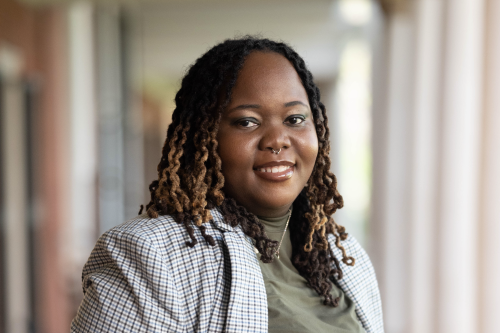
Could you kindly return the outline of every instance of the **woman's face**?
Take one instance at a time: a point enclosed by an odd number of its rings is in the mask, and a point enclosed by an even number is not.
[[[299,77],[292,64],[282,55],[272,52],[254,51],[247,57],[233,90],[231,100],[222,115],[217,139],[219,144],[218,152],[222,161],[222,170],[225,180],[224,190],[225,194],[235,199],[248,210],[258,216],[273,217],[285,215],[287,211],[307,182],[314,167],[318,150],[318,142],[312,114],[306,92]],[[282,149],[277,155],[271,151]]]

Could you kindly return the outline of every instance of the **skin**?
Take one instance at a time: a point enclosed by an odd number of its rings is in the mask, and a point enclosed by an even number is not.
[[[254,51],[246,59],[232,92],[231,100],[222,115],[217,139],[219,144],[218,152],[222,162],[222,170],[225,180],[224,192],[258,217],[277,217],[285,215],[293,202],[307,183],[313,170],[318,152],[318,141],[307,94],[298,75],[293,66],[286,58],[277,53]],[[283,172],[273,174],[261,171],[260,166],[294,165]],[[270,149],[281,149],[280,154],[274,154]]]

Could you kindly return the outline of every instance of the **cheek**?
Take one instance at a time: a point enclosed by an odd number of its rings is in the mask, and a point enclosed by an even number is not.
[[[300,143],[304,162],[307,168],[311,173],[316,161],[318,153],[318,141],[316,133],[314,129],[308,131],[303,137],[302,135],[302,139]]]
[[[218,149],[218,153],[221,160],[222,172],[227,181],[231,181],[231,178],[237,177],[241,170],[248,168],[248,164],[252,154],[249,150],[249,142],[244,140],[238,136],[226,135],[222,134],[217,137],[219,142]]]
[[[221,138],[219,142],[223,142],[224,143],[219,143],[218,149],[218,153],[221,160],[221,169],[223,175],[227,183],[228,175],[228,170],[231,170],[231,167],[234,162],[232,157],[233,157],[232,151],[233,152],[235,151],[235,147],[228,143],[232,141],[228,141],[223,138]]]

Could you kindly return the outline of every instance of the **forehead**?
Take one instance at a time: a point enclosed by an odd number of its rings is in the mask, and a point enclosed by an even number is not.
[[[270,99],[289,99],[300,100],[308,104],[307,95],[300,78],[298,74],[290,61],[280,54],[273,52],[254,51],[248,55],[239,74],[235,85],[232,92],[232,100],[237,99],[263,100]]]

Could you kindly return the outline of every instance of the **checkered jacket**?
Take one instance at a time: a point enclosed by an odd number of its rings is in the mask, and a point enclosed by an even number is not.
[[[268,332],[268,312],[265,286],[259,265],[251,241],[238,227],[234,228],[223,222],[223,218],[217,210],[212,210],[213,222],[207,224],[207,232],[216,240],[216,246],[211,246],[202,241],[192,248],[186,246],[189,237],[183,226],[177,223],[169,216],[161,216],[155,219],[140,216],[110,230],[101,236],[83,269],[82,278],[84,297],[77,314],[71,325],[71,333],[94,332],[235,332]],[[368,333],[383,333],[382,314],[380,296],[373,268],[367,255],[353,237],[349,237],[342,243],[349,254],[356,258],[356,264],[352,267],[343,265],[344,277],[338,283],[347,296],[354,301],[358,317]],[[329,240],[336,256],[341,257],[341,253],[335,248],[332,235]],[[203,239],[198,229],[194,228],[197,239]]]

